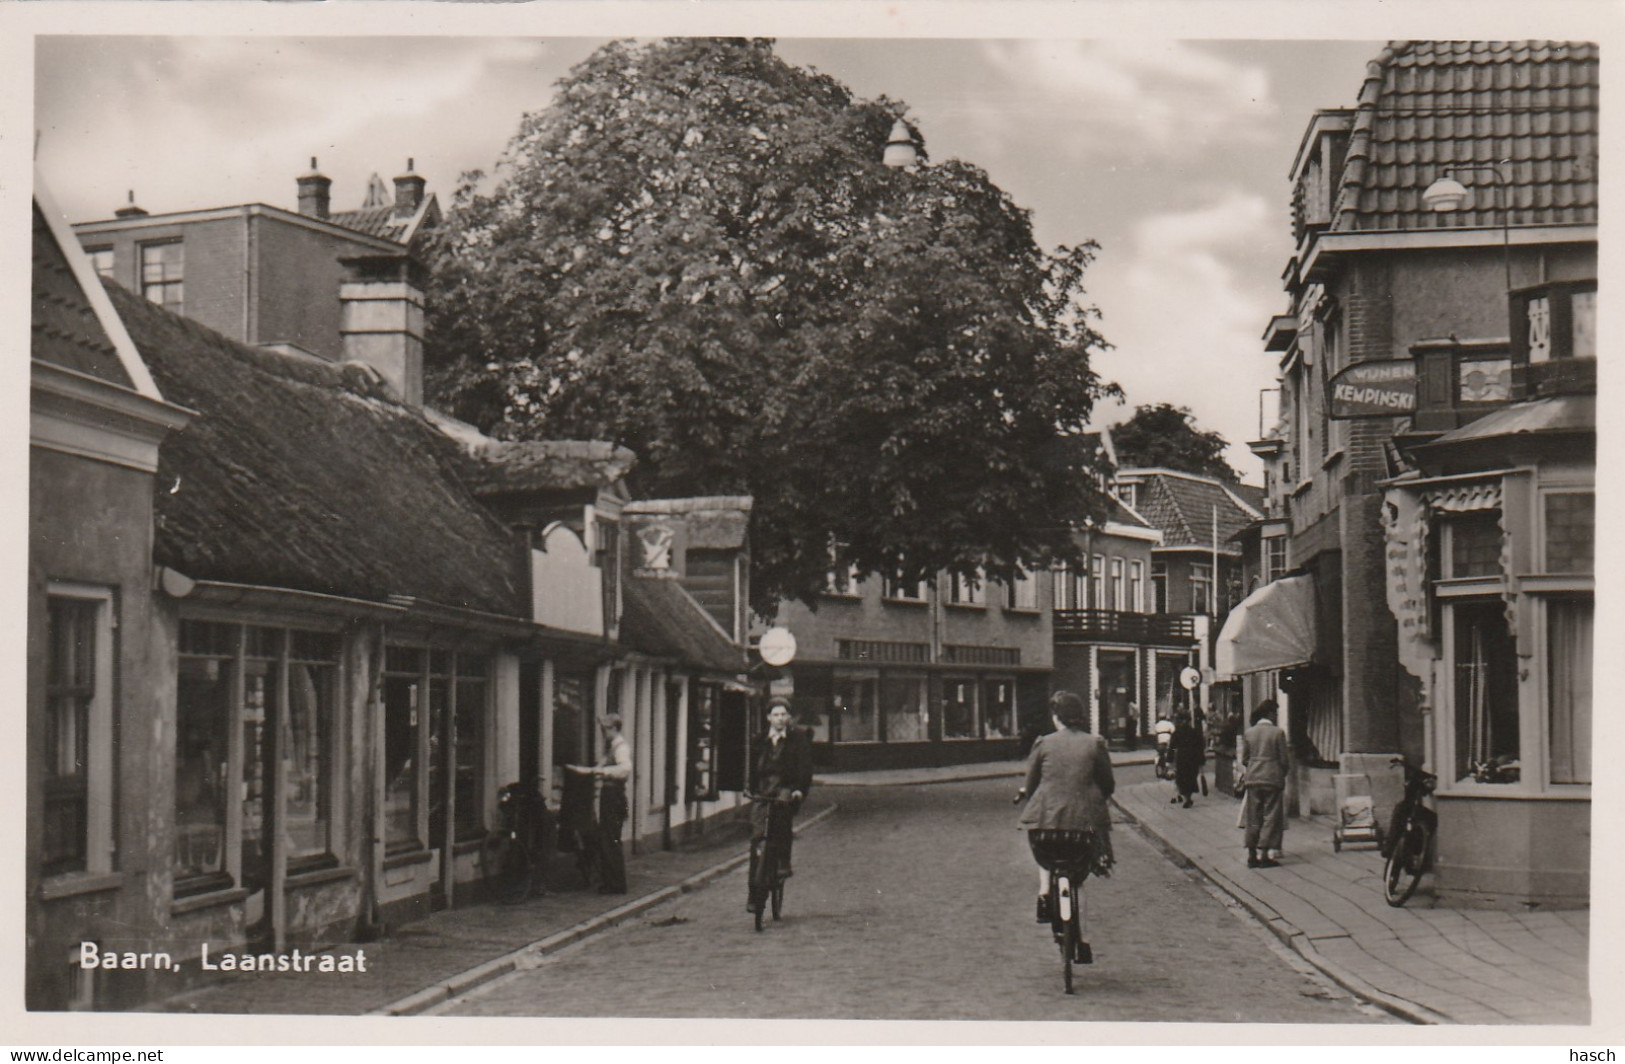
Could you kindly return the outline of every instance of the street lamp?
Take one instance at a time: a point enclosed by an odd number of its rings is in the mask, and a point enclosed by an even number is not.
[[[1422,192],[1422,200],[1425,206],[1437,213],[1448,213],[1462,209],[1469,199],[1471,190],[1450,175],[1474,171],[1487,171],[1493,175],[1497,209],[1501,216],[1503,232],[1503,260],[1506,291],[1510,294],[1512,287],[1510,265],[1510,206],[1507,202],[1507,181],[1499,165],[1459,165],[1445,167],[1438,178]],[[1511,160],[1502,160],[1503,165]]]

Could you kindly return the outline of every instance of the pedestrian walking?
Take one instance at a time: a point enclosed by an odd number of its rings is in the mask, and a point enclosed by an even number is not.
[[[611,713],[598,718],[604,741],[604,754],[596,766],[566,765],[567,771],[590,775],[600,782],[598,833],[599,892],[603,894],[625,894],[628,890],[621,834],[630,809],[627,796],[632,772],[632,758],[629,746],[621,733],[622,721],[618,714]]]
[[[1174,776],[1177,794],[1174,801],[1182,803],[1184,808],[1190,808],[1194,805],[1193,797],[1199,785],[1198,781],[1205,761],[1205,752],[1203,738],[1187,712],[1180,712],[1177,717],[1170,742],[1170,749],[1174,764]]]
[[[1243,775],[1245,794],[1245,838],[1249,868],[1278,867],[1278,862],[1269,857],[1269,851],[1281,849],[1284,827],[1283,793],[1290,766],[1290,754],[1286,735],[1274,722],[1279,707],[1273,699],[1264,699],[1252,713],[1252,724],[1243,734],[1238,744],[1237,759]]]

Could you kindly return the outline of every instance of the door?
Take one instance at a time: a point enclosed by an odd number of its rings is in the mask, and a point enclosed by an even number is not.
[[[1133,748],[1138,738],[1138,708],[1135,704],[1135,654],[1129,651],[1103,651],[1098,651],[1098,673],[1103,735],[1111,746],[1118,748]]]

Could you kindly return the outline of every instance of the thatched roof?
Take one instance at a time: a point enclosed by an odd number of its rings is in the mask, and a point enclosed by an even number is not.
[[[506,529],[480,505],[458,475],[462,458],[455,443],[417,412],[394,401],[375,378],[360,367],[316,363],[238,344],[190,320],[177,317],[110,283],[108,293],[166,398],[198,412],[196,420],[162,444],[157,483],[155,561],[194,578],[284,588],[382,601],[397,596],[518,617],[528,615],[520,553]]]
[[[687,664],[730,675],[742,672],[747,665],[744,649],[732,642],[702,606],[675,580],[634,577],[623,581],[623,613],[620,626],[620,642],[623,646],[662,657],[677,658]]]

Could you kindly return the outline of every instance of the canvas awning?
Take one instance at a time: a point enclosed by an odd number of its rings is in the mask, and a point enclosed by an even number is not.
[[[1283,578],[1259,588],[1232,610],[1218,636],[1215,649],[1215,670],[1220,679],[1229,679],[1243,674],[1307,664],[1315,648],[1315,592],[1312,576]]]

